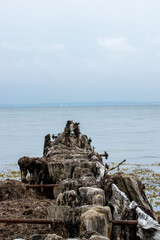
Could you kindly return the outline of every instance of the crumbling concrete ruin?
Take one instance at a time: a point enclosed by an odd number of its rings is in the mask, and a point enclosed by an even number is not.
[[[86,136],[81,134],[79,124],[72,121],[67,121],[64,131],[56,136],[52,135],[53,141],[48,133],[45,139],[43,157],[39,158],[22,157],[18,161],[21,172],[21,180],[25,183],[34,185],[57,184],[52,188],[40,188],[43,193],[49,197],[56,199],[56,205],[48,207],[48,219],[52,219],[53,223],[52,225],[53,233],[61,236],[53,239],[60,239],[75,238],[80,239],[129,240],[152,239],[156,240],[160,239],[160,225],[155,221],[154,212],[146,197],[144,190],[144,185],[133,175],[124,173],[120,173],[111,174],[103,163],[101,155],[97,153],[91,145],[91,139]],[[113,220],[138,220],[138,225],[131,226],[125,225],[119,226],[113,224]]]

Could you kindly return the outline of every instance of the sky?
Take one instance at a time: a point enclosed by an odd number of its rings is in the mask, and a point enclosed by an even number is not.
[[[160,4],[159,0],[91,0],[5,0],[0,0],[0,104],[29,104],[65,102],[129,101],[160,101],[160,13],[159,15]]]

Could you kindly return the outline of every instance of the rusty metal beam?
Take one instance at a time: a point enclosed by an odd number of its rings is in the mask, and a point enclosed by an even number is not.
[[[136,220],[113,220],[111,221],[113,225],[133,225],[133,226],[138,224],[138,221]]]
[[[138,221],[136,220],[113,220],[111,221],[113,225],[127,225],[130,226],[128,225],[134,226],[138,224]],[[160,220],[159,218],[157,222],[160,224]]]
[[[74,219],[69,219],[65,220],[63,219],[53,220],[53,221],[49,219],[10,219],[0,218],[0,223],[16,224],[20,223],[35,224],[52,224],[57,222],[58,223],[63,223],[70,220],[71,221]],[[110,222],[114,225],[121,225],[132,226],[136,226],[138,223],[138,221],[136,220],[113,220]],[[158,221],[160,225],[160,220],[158,220]]]
[[[107,160],[108,156],[108,153],[106,152],[103,153],[105,154],[100,154],[99,153],[100,157],[105,157]]]

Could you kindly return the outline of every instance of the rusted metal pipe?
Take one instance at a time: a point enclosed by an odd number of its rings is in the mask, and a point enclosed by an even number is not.
[[[133,226],[138,224],[138,221],[136,220],[113,220],[111,221],[113,225],[133,225]]]
[[[134,226],[138,224],[138,221],[136,220],[113,220],[111,221],[113,225],[129,225]],[[159,218],[157,222],[160,224],[160,220]]]
[[[61,219],[53,220],[53,221],[49,219],[10,219],[0,218],[0,223],[16,224],[20,223],[35,224],[52,224],[57,222],[58,223],[63,223],[70,220],[71,221],[73,221],[73,219],[66,219],[68,220]],[[134,226],[138,224],[138,221],[136,220],[113,220],[110,222],[114,225],[127,225]],[[158,221],[160,225],[160,220],[158,220]],[[75,217],[74,220],[76,219]]]
[[[108,156],[108,153],[106,152],[103,153],[105,154],[100,154],[100,157],[105,157],[107,160]]]

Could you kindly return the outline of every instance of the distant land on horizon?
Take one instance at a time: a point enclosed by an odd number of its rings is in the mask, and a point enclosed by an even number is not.
[[[107,101],[105,102],[75,102],[63,103],[65,102],[59,103],[48,103],[30,104],[0,104],[0,108],[16,108],[39,107],[72,107],[89,106],[135,106],[156,105],[160,105],[160,102],[149,101],[143,102],[125,101],[118,101],[120,102],[114,101]]]

